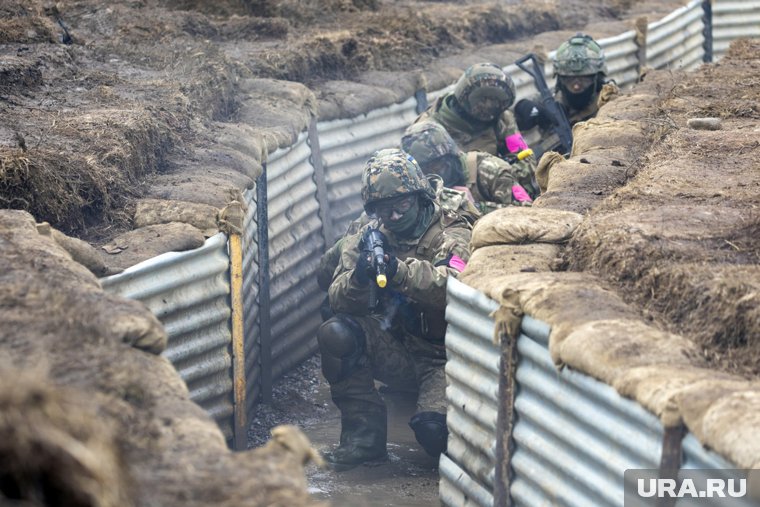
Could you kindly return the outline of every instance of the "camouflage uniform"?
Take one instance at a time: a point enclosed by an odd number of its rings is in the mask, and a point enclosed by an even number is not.
[[[464,155],[464,163],[468,174],[476,174],[476,181],[468,185],[478,208],[483,215],[497,209],[512,205],[526,205],[530,202],[520,202],[514,198],[513,189],[516,184],[524,189],[532,200],[539,196],[540,190],[535,178],[535,174],[530,166],[518,164],[511,165],[498,157],[482,152],[471,152]]]
[[[553,60],[553,68],[556,81],[554,97],[557,102],[562,105],[571,126],[581,121],[585,121],[595,116],[600,106],[612,99],[620,92],[614,81],[606,81],[607,67],[603,50],[590,36],[579,33],[560,45]],[[528,139],[540,136],[540,140],[532,143],[539,158],[541,154],[554,148],[558,141],[550,130],[541,126],[533,127],[539,132],[537,134],[525,126],[522,116],[519,121]],[[594,79],[591,87],[579,93],[571,93],[562,83],[562,77],[588,77]],[[540,96],[531,98],[533,103],[540,103]],[[520,109],[519,102],[516,109]]]
[[[472,225],[481,217],[481,211],[468,198],[465,192],[445,187],[440,176],[429,173],[426,177],[435,194],[438,203],[444,211],[458,214]],[[359,217],[350,223],[344,236],[339,239],[322,255],[317,271],[317,279],[319,287],[326,292],[333,279],[340,260],[342,247],[347,237],[354,235],[360,231],[364,226],[371,223],[373,219],[368,216],[366,212],[362,212]]]
[[[332,399],[341,411],[341,445],[325,458],[337,465],[350,466],[385,455],[386,423],[386,406],[374,386],[375,378],[395,388],[418,392],[418,412],[410,423],[419,441],[429,453],[440,452],[440,443],[445,447],[445,436],[438,432],[433,447],[426,437],[424,424],[445,424],[445,324],[446,283],[448,276],[456,276],[469,257],[470,223],[457,212],[442,208],[435,198],[435,194],[414,160],[401,150],[381,150],[370,159],[364,172],[362,194],[366,210],[371,213],[376,203],[395,197],[415,194],[420,206],[418,214],[421,233],[412,237],[403,237],[389,228],[387,223],[374,217],[355,234],[345,237],[338,247],[340,259],[328,292],[331,306],[337,316],[322,324],[318,333],[323,360],[323,372],[330,383]],[[386,237],[385,249],[397,259],[397,267],[384,289],[377,288],[379,305],[371,311],[369,285],[363,285],[358,266],[362,241],[366,231],[370,227],[378,228]],[[324,333],[336,327],[349,330],[347,339],[334,339]]]
[[[401,147],[417,160],[424,172],[441,171],[435,164],[444,165],[444,182],[452,186],[465,186],[469,191],[479,211],[483,214],[505,206],[529,204],[529,200],[521,201],[514,196],[520,190],[524,190],[532,200],[539,196],[540,191],[530,164],[510,164],[502,159],[484,152],[475,152],[463,153],[448,133],[440,124],[430,121],[414,123],[406,131],[401,141]]]
[[[429,120],[437,122],[445,128],[463,151],[482,151],[496,155],[506,136],[513,134],[517,131],[515,120],[508,108],[513,104],[515,97],[514,83],[497,65],[487,63],[470,66],[459,79],[454,91],[440,97],[425,111],[414,122]],[[473,106],[485,91],[489,91],[499,103],[491,115],[476,117],[472,114]]]

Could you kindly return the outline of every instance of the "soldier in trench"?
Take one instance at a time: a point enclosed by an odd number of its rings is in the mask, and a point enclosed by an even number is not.
[[[498,156],[514,165],[516,169],[526,172],[535,172],[536,161],[532,151],[524,141],[510,108],[514,103],[516,95],[514,81],[500,67],[492,63],[485,62],[471,65],[462,75],[457,82],[453,91],[440,97],[416,119],[415,123],[426,121],[434,121],[443,127],[463,152],[479,151]]]
[[[436,174],[442,178],[445,187],[465,192],[482,214],[507,206],[516,205],[530,205],[540,192],[532,167],[528,165],[513,165],[500,158],[484,152],[473,151],[466,153],[462,152],[446,130],[440,124],[430,121],[420,121],[407,128],[401,140],[401,148],[416,159],[425,175]]]
[[[571,126],[594,117],[602,105],[617,97],[619,89],[614,82],[607,79],[607,71],[606,58],[601,47],[591,36],[579,33],[561,44],[557,50],[553,62],[553,71],[556,81],[554,96],[557,103],[563,108]],[[552,120],[547,111],[541,104],[539,96],[520,100],[515,106],[515,117],[518,128],[530,139],[532,129],[538,129],[539,142],[533,143],[538,155],[553,149],[557,140],[553,138],[550,130]]]
[[[445,324],[446,279],[461,272],[469,258],[470,222],[456,211],[442,208],[416,161],[400,149],[385,149],[377,152],[368,160],[362,175],[362,199],[370,221],[355,234],[346,236],[340,244],[340,259],[328,291],[330,305],[335,314],[321,325],[317,333],[323,373],[330,385],[332,399],[341,412],[340,444],[325,455],[326,460],[341,470],[387,457],[387,407],[374,384],[375,378],[392,388],[417,391],[417,410],[409,423],[417,440],[427,453],[434,456],[446,450],[447,437],[444,364],[446,360],[444,342]],[[387,287],[376,287],[375,268],[363,251],[367,248],[368,229],[381,232],[384,245]],[[370,304],[373,293],[378,300],[375,306]]]

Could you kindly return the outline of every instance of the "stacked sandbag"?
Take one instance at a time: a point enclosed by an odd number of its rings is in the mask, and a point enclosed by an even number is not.
[[[578,214],[564,211],[529,207],[509,207],[496,210],[479,219],[474,226],[470,247],[471,256],[467,267],[460,277],[466,284],[470,274],[477,273],[478,277],[493,279],[508,273],[550,271],[558,256],[561,244],[569,240],[574,230],[583,218]]]
[[[501,308],[493,314],[499,330],[516,337],[524,314],[550,324],[549,352],[556,366],[581,371],[609,385],[657,415],[666,429],[684,424],[706,448],[712,449],[740,468],[760,467],[760,383],[757,379],[758,335],[760,328],[760,269],[757,265],[758,238],[757,193],[745,188],[756,184],[756,155],[746,147],[756,145],[752,120],[738,114],[730,119],[735,131],[686,129],[693,110],[709,110],[720,95],[713,88],[730,86],[715,68],[705,67],[701,81],[671,94],[682,77],[668,72],[648,74],[646,82],[602,108],[596,119],[576,125],[574,146],[570,159],[547,158],[541,171],[549,189],[534,204],[534,208],[583,212],[585,216],[562,253],[564,267],[573,271],[507,274],[497,277],[486,268],[467,270],[462,280],[500,303]],[[758,51],[747,47],[744,57],[756,62]],[[703,156],[721,151],[720,162]],[[722,64],[724,71],[734,63],[729,56]]]
[[[488,275],[470,273],[465,282],[501,304],[500,310],[494,313],[497,329],[516,334],[523,314],[550,324],[549,352],[558,369],[567,367],[583,372],[612,386],[622,395],[633,399],[659,417],[665,427],[675,427],[682,423],[705,445],[723,455],[741,468],[755,468],[760,466],[760,441],[757,437],[760,426],[760,383],[710,368],[700,349],[693,341],[661,329],[641,318],[639,312],[627,304],[599,278],[587,273],[561,272],[557,273],[523,273],[506,275],[494,280]]]
[[[36,504],[51,491],[61,492],[57,500],[66,505],[111,506],[304,506],[322,505],[309,497],[303,466],[316,456],[301,432],[294,428],[280,430],[271,444],[253,451],[233,453],[227,448],[224,436],[210,415],[190,399],[187,387],[169,360],[159,355],[166,347],[167,334],[158,320],[142,303],[103,293],[96,276],[75,261],[49,236],[39,235],[33,216],[21,211],[0,211],[0,255],[5,261],[0,277],[0,404],[0,472],[3,478],[0,504],[6,491],[16,491],[16,499]]]
[[[600,109],[596,117],[585,122],[579,122],[573,128],[573,149],[567,161],[551,152],[547,152],[538,163],[537,175],[543,192],[533,206],[585,213],[594,207],[615,189],[625,184],[637,171],[639,160],[648,147],[648,134],[656,127],[646,120],[655,113],[659,101],[658,80],[653,77],[650,82],[638,86],[631,92],[620,96]]]

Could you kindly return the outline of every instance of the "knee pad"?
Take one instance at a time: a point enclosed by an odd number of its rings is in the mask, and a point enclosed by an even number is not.
[[[437,412],[421,412],[414,415],[410,420],[409,425],[414,432],[417,441],[429,455],[435,457],[445,451],[447,447],[448,428],[447,428],[445,415]]]
[[[362,329],[357,322],[347,315],[337,315],[324,322],[317,331],[317,338],[320,350],[323,374],[329,383],[333,384],[347,378],[357,367],[365,351],[365,337]]]

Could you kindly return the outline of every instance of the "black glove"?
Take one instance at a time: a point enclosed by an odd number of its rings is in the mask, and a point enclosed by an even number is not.
[[[368,257],[362,251],[357,262],[355,272],[356,280],[361,286],[365,286],[375,277],[376,273]],[[398,260],[394,255],[386,253],[384,257],[386,266],[386,276],[389,281],[394,277],[398,270]]]
[[[386,275],[389,281],[393,279],[398,270],[398,260],[393,254],[385,253],[386,267]]]
[[[550,127],[552,123],[551,118],[545,107],[538,103],[528,99],[521,99],[515,106],[515,116],[517,124],[519,130],[524,131],[532,128],[538,126],[544,129]]]
[[[364,250],[360,250],[359,255],[354,272],[355,277],[360,286],[364,286],[368,285],[372,271],[371,259],[369,255],[368,256]]]

